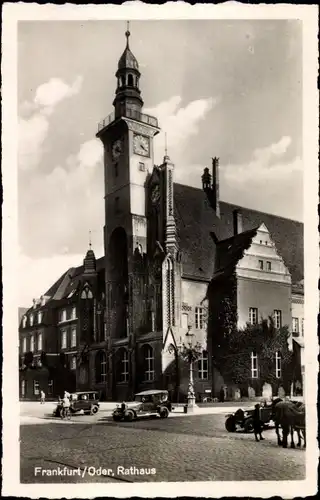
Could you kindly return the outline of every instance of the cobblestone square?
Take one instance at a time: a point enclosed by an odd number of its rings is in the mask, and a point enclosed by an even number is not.
[[[21,425],[21,482],[27,483],[48,482],[113,482],[118,481],[133,482],[140,481],[214,481],[301,480],[305,478],[305,450],[295,449],[282,449],[277,446],[274,429],[265,430],[265,440],[259,443],[255,443],[253,435],[240,433],[230,434],[224,429],[225,415],[201,415],[172,417],[165,420],[157,419],[146,419],[129,423],[114,423],[108,414],[101,413],[94,417],[76,416],[70,422],[36,419],[34,425]],[[37,466],[43,470],[80,470],[71,476],[71,472],[58,476],[48,476],[36,471]],[[145,474],[140,474],[137,470],[145,469]]]

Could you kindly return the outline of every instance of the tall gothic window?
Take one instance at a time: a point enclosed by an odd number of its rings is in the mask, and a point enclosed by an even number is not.
[[[129,356],[128,352],[125,348],[121,348],[117,353],[117,378],[119,382],[128,382],[129,378]]]
[[[147,381],[153,381],[155,373],[154,368],[154,352],[153,348],[149,345],[144,345],[143,348],[144,369],[144,380]]]
[[[256,353],[254,352],[252,352],[251,355],[251,378],[258,378],[258,357]]]
[[[107,362],[106,355],[104,351],[98,351],[97,355],[96,356],[96,381],[97,383],[101,383],[106,381],[107,371]]]
[[[171,259],[167,259],[167,277],[166,275],[167,282],[167,314],[168,326],[174,326],[175,324],[175,312],[174,308],[175,304],[174,289],[174,272],[173,263]]]
[[[207,380],[208,378],[208,355],[207,351],[203,351],[202,354],[201,358],[198,361],[198,371],[199,379],[203,380]]]

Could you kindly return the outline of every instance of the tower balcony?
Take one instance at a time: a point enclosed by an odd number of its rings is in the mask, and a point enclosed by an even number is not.
[[[123,112],[121,117],[132,119],[151,126],[158,128],[158,119],[154,117],[140,112],[140,111],[132,109],[125,109]],[[98,124],[98,133],[106,127],[116,120],[114,111],[104,119]]]

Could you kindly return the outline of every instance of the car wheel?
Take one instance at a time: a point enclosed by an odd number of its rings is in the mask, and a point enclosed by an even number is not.
[[[134,415],[133,411],[129,410],[129,412],[128,410],[125,416],[125,420],[129,422],[130,422],[134,419]]]
[[[161,407],[159,411],[160,417],[163,418],[167,418],[169,416],[169,412],[168,408],[164,407]]]
[[[250,418],[249,419],[248,418],[244,424],[244,431],[247,433],[249,433],[253,431],[253,420],[254,419]]]
[[[235,420],[234,417],[228,417],[225,423],[225,427],[228,432],[235,432],[236,430]]]
[[[97,413],[98,411],[98,406],[95,405],[91,407],[90,414],[93,415]]]

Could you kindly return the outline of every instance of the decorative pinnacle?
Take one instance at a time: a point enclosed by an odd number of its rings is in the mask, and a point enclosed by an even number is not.
[[[92,246],[91,239],[91,230],[89,230],[89,246],[90,250]]]
[[[164,162],[165,162],[170,159],[168,155],[168,151],[167,138],[167,134],[165,131],[165,151]]]
[[[126,30],[125,35],[127,39],[127,48],[129,48],[129,44],[130,30],[129,31],[130,25],[130,23],[131,22],[127,21],[127,32]]]

